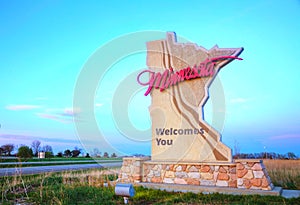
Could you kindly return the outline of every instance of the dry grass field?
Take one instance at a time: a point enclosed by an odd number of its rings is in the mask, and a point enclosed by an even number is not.
[[[0,204],[6,205],[17,204],[58,204],[62,205],[66,204],[123,204],[123,198],[114,194],[114,185],[113,181],[117,179],[118,169],[108,170],[98,170],[77,171],[70,171],[59,173],[50,173],[35,175],[25,175],[17,174],[13,176],[0,177]],[[146,189],[141,187],[135,187],[136,195],[130,200],[130,204],[266,204],[292,204],[290,205],[300,204],[300,198],[286,199],[279,196],[236,195],[209,194],[175,193],[157,190]],[[275,185],[291,189],[300,189],[300,161],[292,160],[266,160],[264,162],[271,177]]]
[[[275,186],[280,186],[286,189],[296,189],[300,190],[300,160],[263,160],[265,166],[266,166],[268,173],[272,180],[272,181]]]

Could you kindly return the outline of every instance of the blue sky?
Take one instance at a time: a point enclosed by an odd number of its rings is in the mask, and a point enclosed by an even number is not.
[[[219,78],[225,98],[225,122],[217,126],[222,135],[223,142],[233,148],[234,142],[238,142],[241,152],[253,152],[272,151],[282,153],[290,151],[300,154],[300,101],[299,90],[300,65],[299,61],[300,51],[300,2],[295,0],[279,1],[175,1],[170,2],[150,1],[14,1],[0,1],[0,66],[1,70],[0,105],[0,145],[9,143],[30,145],[33,140],[39,140],[44,144],[51,145],[55,152],[72,149],[76,146],[82,147],[88,152],[96,148],[103,152],[119,152],[123,154],[143,153],[150,154],[151,146],[149,142],[151,121],[148,112],[150,97],[143,97],[143,88],[138,89],[134,76],[137,71],[146,68],[146,53],[140,32],[147,32],[146,41],[164,37],[166,31],[175,31],[181,41],[190,41],[209,49],[216,44],[221,48],[244,47],[244,51],[241,55],[244,61],[236,61],[226,66],[219,74]],[[73,106],[79,80],[91,61],[98,55],[108,61],[111,55],[118,56],[118,52],[129,50],[137,44],[140,52],[130,53],[116,60],[108,67],[95,67],[90,76],[92,80],[93,72],[101,77],[97,82],[96,93],[89,90],[89,78],[86,79],[87,92],[93,100],[93,106],[89,107],[90,116],[94,116],[98,128],[91,128],[86,108]],[[209,100],[205,108],[205,118],[208,122],[212,121],[212,104]],[[211,88],[211,95],[217,95],[221,88],[214,83]],[[129,35],[129,41],[117,46],[118,39],[122,39]],[[127,125],[132,126],[133,132],[123,130]],[[111,53],[104,53],[101,49],[106,46]],[[78,127],[84,127],[84,132],[78,132]]]

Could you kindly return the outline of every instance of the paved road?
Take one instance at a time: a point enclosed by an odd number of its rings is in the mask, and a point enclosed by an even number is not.
[[[91,162],[105,163],[110,162],[119,162],[123,160],[78,160],[62,161],[44,161],[40,160],[42,161],[30,162],[1,162],[0,165],[23,165],[30,164],[28,165],[33,164],[59,164],[74,163]]]
[[[17,174],[23,174],[21,175],[32,174],[36,174],[50,172],[58,172],[70,170],[80,170],[96,168],[103,168],[120,167],[122,164],[122,162],[109,162],[111,163],[107,163],[99,164],[101,163],[95,164],[83,164],[65,165],[61,165],[41,166],[30,167],[16,168],[0,168],[0,176],[9,176]]]

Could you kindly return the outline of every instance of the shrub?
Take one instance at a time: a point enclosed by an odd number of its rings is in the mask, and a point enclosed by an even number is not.
[[[17,155],[17,157],[27,159],[29,159],[33,157],[33,153],[32,149],[27,146],[23,146],[19,147]]]

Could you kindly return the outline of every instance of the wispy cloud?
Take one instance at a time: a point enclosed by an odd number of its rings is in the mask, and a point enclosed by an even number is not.
[[[16,139],[23,141],[21,140],[32,140],[33,138],[33,136],[24,135],[16,134],[0,134],[0,139],[3,139],[8,141]]]
[[[49,119],[57,121],[63,123],[71,123],[75,121],[80,121],[79,116],[80,112],[81,112],[80,108],[76,108],[68,107],[70,108],[60,109],[48,109],[43,113],[36,113],[37,116],[41,118]]]
[[[41,108],[41,106],[35,105],[27,105],[24,104],[20,105],[10,105],[6,106],[6,109],[11,110],[17,111],[22,110],[29,110]]]
[[[230,99],[230,103],[244,103],[248,101],[249,101],[249,99],[243,98],[232,98],[234,99]]]
[[[70,107],[69,108],[65,108],[62,113],[60,113],[61,115],[66,116],[75,116],[79,115],[81,111],[80,108],[76,108]]]
[[[65,146],[65,148],[77,146],[81,145],[80,144],[80,143],[76,138],[72,139],[66,138],[54,138],[39,136],[23,134],[17,134],[7,133],[5,134],[0,134],[0,145],[7,144],[8,142],[16,145],[25,144],[30,146],[33,140],[40,140],[42,143],[44,145],[49,144],[48,143],[56,147],[52,147],[54,148],[58,147]]]
[[[74,121],[71,119],[66,119],[62,118],[58,115],[43,113],[36,113],[37,116],[41,118],[49,119],[57,121],[63,123],[70,123]]]
[[[268,138],[271,140],[291,140],[300,139],[300,134],[282,134],[284,135],[272,136]]]
[[[35,113],[37,116],[41,118],[54,120],[63,123],[71,123],[75,121],[80,121],[79,116],[81,112],[80,108],[69,107],[65,107],[67,108],[45,109],[43,110],[45,111],[39,110],[40,112]],[[18,111],[27,110],[32,110],[42,108],[42,106],[36,105],[22,104],[18,104],[20,105],[7,105],[5,108],[8,110]]]

